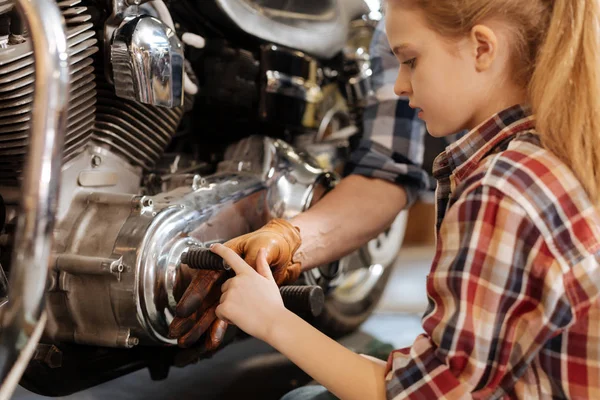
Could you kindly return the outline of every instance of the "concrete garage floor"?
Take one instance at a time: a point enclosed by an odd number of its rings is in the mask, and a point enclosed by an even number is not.
[[[210,359],[184,368],[172,368],[167,379],[163,381],[152,381],[147,370],[141,370],[82,392],[57,399],[72,400],[138,400],[211,400],[250,399],[277,400],[288,391],[310,381],[309,377],[269,346],[255,339],[247,339],[230,345]],[[392,344],[397,348],[408,346],[421,331],[420,318],[426,306],[425,281],[434,252],[432,246],[404,248],[394,268],[394,272],[375,313],[365,322],[360,331],[341,340],[342,344],[361,353],[374,338]],[[18,387],[13,400],[33,400],[48,399]]]

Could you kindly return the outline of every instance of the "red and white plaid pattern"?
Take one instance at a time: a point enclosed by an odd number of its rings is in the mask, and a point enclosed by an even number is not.
[[[389,399],[517,398],[522,399],[600,399],[600,219],[598,212],[570,170],[542,146],[534,130],[535,122],[527,107],[515,106],[496,115],[449,147],[436,160],[435,175],[438,180],[437,199],[438,215],[436,256],[427,279],[428,309],[423,318],[424,334],[418,337],[411,347],[393,352],[388,360],[387,391]]]

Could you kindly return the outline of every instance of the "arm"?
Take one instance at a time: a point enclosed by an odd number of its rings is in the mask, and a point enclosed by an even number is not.
[[[403,187],[385,180],[357,175],[350,175],[341,181],[337,186],[312,208],[291,220],[292,224],[299,227],[302,239],[302,245],[296,253],[295,260],[300,262],[304,270],[336,260],[349,253],[367,242],[388,227],[397,215],[407,204],[406,193]]]
[[[278,322],[264,340],[287,357],[300,368],[341,399],[371,400],[385,399],[385,366],[353,352],[328,337],[291,312],[284,309],[277,317]]]
[[[359,144],[352,152],[346,171],[349,175],[311,209],[290,221],[301,229],[302,245],[296,255],[297,260],[307,269],[336,260],[363,245],[388,227],[400,211],[410,205],[414,201],[419,190],[433,189],[435,184],[423,169],[426,130],[423,121],[418,119],[415,110],[410,109],[407,98],[400,98],[393,93],[396,74],[400,64],[391,51],[382,20],[374,33],[370,48],[373,74],[372,79],[375,95],[371,97],[364,113],[363,135]]]
[[[278,288],[266,259],[266,251],[262,248],[257,256],[256,271],[232,250],[222,245],[216,244],[211,247],[212,251],[223,257],[235,272],[235,276],[226,282],[222,288],[223,293],[215,314],[222,320],[230,321],[249,334],[272,345],[293,362],[343,400],[385,399],[385,365],[352,352],[326,336],[284,307]]]

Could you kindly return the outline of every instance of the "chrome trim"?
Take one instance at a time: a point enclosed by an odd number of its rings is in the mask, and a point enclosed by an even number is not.
[[[373,72],[369,65],[356,75],[351,77],[345,82],[344,89],[349,105],[356,107],[363,107],[367,105],[368,98],[373,95],[374,92],[372,82],[372,76]]]
[[[2,309],[0,336],[0,379],[3,383],[24,347],[31,343],[33,331],[40,319],[44,305],[47,273],[50,256],[61,174],[62,154],[66,126],[70,83],[66,32],[61,13],[54,0],[18,0],[17,4],[27,23],[33,43],[35,66],[35,84],[29,150],[23,177],[21,211],[18,220],[11,266],[9,301]]]
[[[184,53],[183,46],[173,29],[159,19],[146,15],[125,19],[115,31],[111,45],[110,59],[112,64],[114,86],[117,96],[147,104],[172,108],[182,106],[184,101]]]
[[[321,102],[323,98],[323,94],[320,86],[313,82],[308,81],[303,78],[295,76],[291,76],[283,72],[268,70],[270,71],[266,71],[266,78],[267,80],[265,89],[267,93],[272,93],[284,95],[290,97],[297,98],[312,103],[317,103]]]
[[[266,13],[259,8],[252,7],[244,1],[234,0],[215,0],[218,5],[233,22],[243,30],[266,41],[273,42],[286,46],[299,49],[316,56],[329,59],[343,49],[348,31],[344,2],[339,0],[335,1],[332,9],[327,11],[328,18],[323,20],[282,18],[271,13]]]

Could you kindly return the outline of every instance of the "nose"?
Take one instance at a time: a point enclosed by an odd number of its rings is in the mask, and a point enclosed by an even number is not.
[[[394,93],[399,96],[406,97],[412,95],[412,88],[408,74],[407,72],[402,70],[405,68],[399,68],[398,75],[394,87]]]

